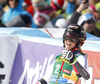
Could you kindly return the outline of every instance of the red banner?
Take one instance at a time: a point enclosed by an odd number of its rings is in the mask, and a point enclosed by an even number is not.
[[[99,73],[100,69],[100,52],[91,51],[87,50],[83,50],[84,53],[88,54],[89,70],[90,75],[90,79],[85,81],[83,78],[81,81],[80,80],[78,84],[100,84],[100,71]]]

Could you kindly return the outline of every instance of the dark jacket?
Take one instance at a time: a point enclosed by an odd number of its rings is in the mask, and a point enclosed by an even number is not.
[[[79,18],[81,15],[81,13],[79,13],[76,11],[75,11],[69,21],[67,25],[67,27],[71,24],[77,24],[77,22]]]
[[[17,17],[11,18],[13,19],[5,24],[7,27],[27,27],[27,26],[24,21],[20,16],[15,16]]]

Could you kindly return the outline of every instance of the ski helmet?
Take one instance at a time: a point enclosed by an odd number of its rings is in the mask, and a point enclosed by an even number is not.
[[[87,21],[92,19],[93,21],[93,23],[95,23],[95,19],[92,13],[88,13],[81,15],[78,20],[77,24],[83,26],[86,20]]]
[[[79,48],[80,46],[79,47],[80,42],[82,47],[82,45],[86,39],[86,32],[85,32],[83,27],[79,25],[75,24],[71,24],[73,25],[69,25],[65,31],[63,35],[63,39],[64,47],[65,47],[64,39],[65,41],[67,36],[68,37],[74,39],[75,39],[76,44],[75,47]]]

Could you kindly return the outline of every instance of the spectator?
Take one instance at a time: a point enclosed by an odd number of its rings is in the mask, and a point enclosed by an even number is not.
[[[87,3],[84,4],[84,1],[86,0],[83,0],[80,5],[76,10],[76,12],[75,10],[72,16],[69,20],[67,26],[69,26],[71,24],[77,24],[77,22],[79,18],[81,15],[82,11],[88,8],[89,4]]]
[[[34,24],[34,23],[31,15],[26,11],[22,9],[22,4],[23,0],[8,0],[9,10],[3,14],[3,19],[2,20],[4,24],[12,20],[12,18],[19,15],[20,14],[26,14],[30,16],[32,21],[32,23],[31,27],[36,28],[38,27]]]
[[[10,21],[6,23],[6,26],[9,27],[31,27],[31,18],[27,15],[23,14],[19,14],[21,15],[16,16]]]
[[[79,21],[78,19],[78,24],[82,26],[83,26],[83,27],[87,33],[89,33],[95,35],[94,31],[95,23],[95,19],[93,15],[94,14],[88,13],[85,14],[80,16]]]
[[[83,0],[80,5],[73,14],[71,18],[69,20],[67,26],[69,26],[71,24],[77,24],[77,22],[79,18],[81,15],[82,11],[88,8],[89,4],[87,3],[83,3],[86,1],[84,0]]]
[[[29,12],[32,16],[33,18],[34,12],[34,8],[33,8],[31,0],[24,0],[23,5],[23,9]]]
[[[53,10],[52,7],[45,2],[45,0],[32,0],[33,6],[35,10],[35,13],[33,18],[36,25],[40,28],[41,28],[51,19],[55,16],[55,15],[51,13],[55,12],[54,8]]]
[[[92,12],[94,16],[96,21],[95,24],[95,32],[96,36],[100,37],[100,2],[96,3],[94,4],[96,5],[91,5],[89,8]]]
[[[51,0],[51,7],[56,11],[55,16],[53,19],[51,19],[52,24],[55,25],[56,21],[59,19],[64,18],[64,16],[63,16],[65,12],[63,9],[64,1],[65,0]]]

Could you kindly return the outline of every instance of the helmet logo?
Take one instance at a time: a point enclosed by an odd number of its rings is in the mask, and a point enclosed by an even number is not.
[[[68,28],[73,28],[78,29],[78,26],[77,26],[72,25],[68,26]]]

